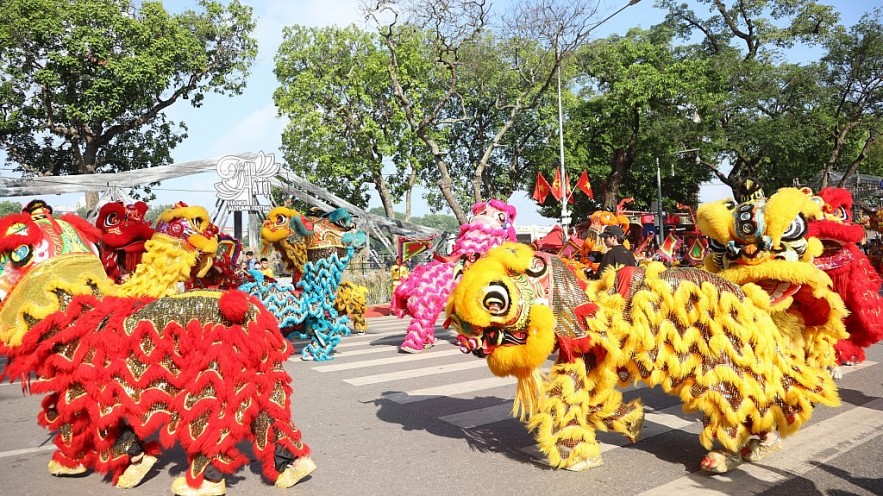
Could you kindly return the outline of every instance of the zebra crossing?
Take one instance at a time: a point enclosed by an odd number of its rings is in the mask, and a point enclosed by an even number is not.
[[[494,377],[483,360],[464,356],[455,345],[455,334],[451,331],[436,326],[437,346],[415,355],[399,353],[397,347],[402,342],[407,322],[393,317],[369,319],[368,334],[346,337],[338,347],[334,360],[329,362],[303,362],[298,368],[304,366],[318,373],[332,376],[344,384],[363,390],[376,392],[377,398],[400,405],[411,405],[438,398],[471,399],[491,391],[500,403],[438,416],[437,420],[466,431],[475,431],[500,422],[520,422],[511,415],[516,379]],[[883,399],[877,398],[860,405],[845,404],[826,419],[811,422],[795,435],[788,438],[782,452],[772,455],[770,464],[744,464],[744,468],[713,480],[699,471],[677,478],[645,494],[671,494],[677,491],[687,494],[733,494],[733,481],[739,482],[745,494],[754,494],[813,469],[818,463],[883,434]],[[701,421],[696,414],[683,414],[679,400],[666,395],[655,394],[668,400],[651,401],[642,393],[645,403],[645,422],[639,443],[669,432],[699,427]],[[598,432],[602,453],[622,448],[631,443],[622,436]],[[841,386],[848,384],[850,375],[880,365],[869,352],[869,359],[861,364],[844,368]],[[546,463],[545,458],[532,444],[512,447],[538,465]],[[626,390],[648,389],[641,385]],[[400,389],[389,393],[391,387]],[[726,484],[716,487],[723,480]]]

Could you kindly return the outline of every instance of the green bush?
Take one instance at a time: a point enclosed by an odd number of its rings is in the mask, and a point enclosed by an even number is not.
[[[348,270],[344,272],[342,280],[351,282],[368,288],[367,305],[373,305],[382,304],[390,302],[391,298],[391,276],[389,272],[381,269],[370,269],[372,270],[354,271]]]

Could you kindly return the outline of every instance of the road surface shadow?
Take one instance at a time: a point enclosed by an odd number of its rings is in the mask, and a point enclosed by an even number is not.
[[[385,422],[399,425],[406,431],[424,431],[436,436],[464,440],[467,444],[470,450],[486,453],[496,453],[521,461],[532,461],[531,455],[518,449],[533,444],[533,438],[519,420],[508,415],[497,420],[469,428],[463,428],[438,418],[438,412],[466,412],[488,408],[492,408],[498,411],[511,409],[511,399],[489,396],[466,399],[442,396],[416,396],[396,391],[388,391],[372,402],[378,407],[377,418]],[[390,399],[389,395],[396,395],[397,401]]]

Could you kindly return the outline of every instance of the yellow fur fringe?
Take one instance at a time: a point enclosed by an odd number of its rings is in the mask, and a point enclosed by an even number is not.
[[[145,243],[145,251],[141,262],[128,280],[117,287],[117,294],[124,296],[148,296],[157,298],[177,294],[178,290],[177,283],[187,281],[190,277],[192,268],[195,264],[198,256],[197,252],[186,247],[185,241],[160,233],[155,233],[151,239]]]
[[[707,417],[699,441],[709,450],[715,442],[731,452],[739,451],[751,435],[777,430],[783,436],[794,432],[810,417],[814,404],[839,405],[835,384],[819,360],[805,353],[794,334],[822,342],[838,335],[836,322],[807,334],[772,319],[769,296],[755,285],[746,285],[744,293],[725,290],[725,286],[681,280],[675,286],[661,275],[667,269],[657,262],[647,265],[642,285],[628,303],[615,289],[615,274],[609,272],[588,287],[587,296],[600,307],[586,322],[590,341],[606,351],[588,371],[583,360],[557,364],[543,381],[537,411],[529,417],[528,427],[535,431],[537,441],[554,466],[565,466],[597,456],[596,428],[634,434],[633,427],[641,414],[637,404],[624,405],[618,386],[640,381],[681,398],[686,412],[701,411]],[[544,301],[516,301],[521,295],[510,279],[529,265],[532,250],[507,244],[495,249],[467,270],[448,302],[447,312],[474,326],[500,325],[515,315],[492,316],[482,307],[483,289],[492,282],[505,284],[513,300],[512,306],[529,305],[528,338],[526,345],[499,347],[488,359],[488,366],[497,375],[514,375],[520,379],[516,411],[530,414],[534,399],[536,372],[555,345],[555,317]],[[831,291],[823,284],[816,289],[816,297],[826,298]],[[833,319],[839,321],[837,301],[831,298]]]

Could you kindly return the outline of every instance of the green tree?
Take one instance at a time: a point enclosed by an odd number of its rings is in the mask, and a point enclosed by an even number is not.
[[[275,73],[280,85],[274,94],[274,100],[281,114],[289,119],[281,140],[286,160],[297,173],[324,187],[357,206],[366,207],[368,202],[366,184],[371,184],[380,198],[387,216],[392,217],[394,204],[404,195],[408,197],[406,219],[410,211],[410,194],[417,180],[418,158],[415,154],[414,141],[401,112],[390,97],[391,90],[387,69],[387,58],[376,36],[352,26],[346,27],[310,28],[296,25],[284,29],[284,40],[277,51]],[[389,175],[388,164],[395,166],[395,173]]]
[[[149,222],[151,225],[155,225],[157,218],[164,212],[174,207],[174,204],[157,204],[155,205],[150,205],[145,215],[145,220]]]
[[[23,206],[19,202],[15,202],[6,200],[4,201],[0,201],[0,217],[15,213],[21,213]]]
[[[822,114],[816,121],[823,136],[827,137],[829,155],[824,165],[822,188],[827,184],[828,175],[833,169],[846,172],[837,186],[844,186],[881,141],[883,130],[883,41],[883,28],[880,17],[883,10],[878,9],[872,13],[864,15],[857,25],[848,30],[839,28],[826,42],[827,53],[820,61],[821,82],[826,91],[822,100],[824,104],[818,107]]]
[[[471,201],[478,201],[489,195],[496,195],[495,188],[505,191],[518,181],[526,182],[521,175],[497,182],[487,180],[504,175],[488,168],[497,165],[512,165],[511,161],[492,162],[508,133],[512,131],[523,114],[539,107],[557,79],[558,69],[587,39],[593,25],[590,21],[597,12],[597,2],[579,0],[561,3],[538,0],[516,2],[506,18],[499,23],[512,29],[497,34],[503,41],[489,42],[486,36],[493,21],[488,3],[462,0],[441,3],[424,0],[411,1],[404,7],[390,0],[376,0],[369,10],[369,16],[375,19],[381,36],[389,52],[389,71],[395,100],[402,109],[409,126],[431,158],[434,170],[426,169],[426,177],[438,185],[439,194],[461,224],[466,221],[464,198],[455,191],[454,172],[451,161],[461,157],[470,162]],[[430,50],[424,60],[433,63],[423,86],[409,85],[411,73],[408,59],[402,57],[403,47],[425,36]],[[450,131],[455,124],[470,127],[472,132],[453,135]],[[480,102],[494,102],[480,115],[472,112]],[[452,136],[470,136],[472,143],[452,142]],[[486,119],[489,109],[495,112],[494,119]],[[496,51],[482,51],[483,47],[496,46]],[[517,146],[510,151],[517,160]],[[503,169],[503,174],[511,176],[511,169]],[[461,153],[463,146],[469,147],[469,153]],[[470,122],[473,115],[481,119]]]
[[[164,111],[183,98],[199,108],[207,91],[237,96],[244,89],[247,72],[257,53],[256,41],[250,36],[255,26],[251,8],[233,0],[225,5],[215,1],[199,0],[200,11],[189,10],[171,15],[159,1],[101,0],[4,0],[0,5],[0,144],[7,153],[7,161],[24,175],[60,175],[132,170],[171,163],[170,151],[186,137],[186,125],[169,121]],[[95,208],[97,193],[87,193],[87,207]]]
[[[450,233],[458,233],[460,225],[456,218],[450,215],[438,214],[428,214],[426,215],[413,218],[413,222],[420,225],[449,232]]]
[[[710,173],[692,161],[678,161],[677,167],[671,167],[676,159],[674,152],[693,147],[698,141],[692,114],[706,84],[705,75],[706,67],[703,61],[680,56],[673,46],[673,32],[662,25],[650,30],[631,29],[626,36],[613,36],[590,44],[578,55],[578,76],[579,98],[571,101],[565,131],[566,159],[572,186],[583,168],[588,171],[596,198],[602,206],[611,209],[624,197],[635,197],[637,204],[647,208],[656,198],[656,160],[666,171],[673,170],[675,174],[665,174],[663,180],[668,202],[695,203],[700,183],[710,177]],[[590,213],[587,208],[577,208],[579,219]],[[588,204],[587,199],[581,194],[576,197]],[[550,163],[552,157],[542,162]]]
[[[700,5],[707,5],[709,14],[704,17],[688,6],[675,0],[662,0],[658,3],[669,10],[666,22],[687,40],[696,35],[701,41],[683,48],[684,53],[707,62],[706,97],[697,103],[697,115],[702,118],[700,131],[703,136],[703,162],[717,177],[731,188],[737,198],[753,192],[757,184],[773,187],[790,184],[793,179],[818,170],[818,160],[810,167],[812,156],[820,151],[818,135],[808,134],[812,118],[806,110],[819,103],[811,98],[817,94],[812,68],[782,63],[783,51],[799,43],[816,45],[825,41],[838,22],[838,16],[831,7],[812,0],[695,0]]]

